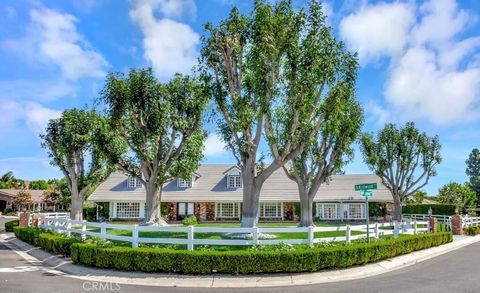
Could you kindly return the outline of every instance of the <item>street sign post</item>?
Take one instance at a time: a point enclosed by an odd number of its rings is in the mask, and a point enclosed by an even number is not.
[[[373,196],[373,191],[371,190],[377,189],[377,183],[365,183],[363,184],[358,184],[354,186],[354,191],[359,191],[362,196],[365,197],[365,205],[366,221],[367,241],[368,243],[369,241],[369,208],[368,199]]]

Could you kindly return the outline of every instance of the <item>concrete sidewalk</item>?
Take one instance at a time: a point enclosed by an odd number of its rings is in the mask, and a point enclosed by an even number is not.
[[[69,259],[53,255],[17,239],[10,233],[1,233],[0,238],[1,242],[30,262],[37,265],[41,265],[43,269],[54,274],[86,280],[118,283],[121,284],[168,287],[216,287],[220,288],[233,287],[261,287],[303,285],[344,281],[364,278],[377,275],[406,267],[480,241],[480,236],[469,237],[465,236],[455,237],[455,241],[444,245],[415,252],[375,263],[339,270],[328,270],[312,273],[278,274],[264,274],[237,276],[216,274],[205,276],[197,276],[151,273],[126,272],[93,268],[72,264]]]

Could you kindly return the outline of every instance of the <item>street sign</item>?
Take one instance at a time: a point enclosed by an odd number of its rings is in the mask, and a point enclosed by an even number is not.
[[[367,197],[371,197],[373,196],[373,192],[370,190],[363,190],[361,193],[362,196]]]
[[[377,189],[377,183],[366,183],[364,184],[358,184],[354,186],[355,191],[368,190]]]

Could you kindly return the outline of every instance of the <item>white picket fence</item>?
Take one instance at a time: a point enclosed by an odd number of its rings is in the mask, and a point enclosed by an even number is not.
[[[44,216],[46,218],[54,218],[69,219],[70,217],[70,213],[68,212],[46,212],[48,213],[38,212],[40,213],[35,213],[37,216],[40,215]],[[29,214],[28,223],[29,227],[30,225],[31,227],[34,214]]]
[[[259,227],[249,228],[215,227],[175,226],[147,226],[99,223],[98,222],[76,221],[68,219],[54,218],[46,218],[44,224],[45,230],[51,230],[70,235],[73,233],[80,234],[82,239],[86,239],[87,236],[97,237],[110,240],[130,242],[134,248],[138,247],[139,243],[162,244],[172,244],[187,245],[188,250],[193,250],[195,245],[256,245],[260,244],[269,245],[282,243],[293,244],[310,244],[322,242],[341,241],[348,243],[356,239],[366,238],[366,225],[352,225],[329,227]],[[422,221],[415,221],[411,222],[374,223],[369,226],[369,236],[373,238],[377,238],[383,235],[389,235],[425,233],[429,231],[428,222]],[[251,235],[251,239],[204,239],[195,237],[195,233],[245,233]],[[263,234],[290,233],[303,233],[307,233],[307,239],[260,239],[259,235]],[[141,237],[139,232],[157,232],[186,233],[186,238]],[[315,232],[328,232],[330,231],[345,231],[345,236],[315,238]],[[121,236],[108,233],[108,229],[114,229],[127,231],[131,231],[131,236]],[[359,235],[352,235],[352,231],[358,231],[364,233]]]
[[[480,224],[480,217],[473,217],[466,215],[467,216],[462,216],[462,228],[464,228],[472,226],[479,226]]]

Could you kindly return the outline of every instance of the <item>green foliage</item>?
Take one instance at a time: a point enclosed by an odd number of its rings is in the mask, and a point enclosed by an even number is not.
[[[369,216],[372,217],[383,217],[386,215],[387,211],[386,207],[384,203],[373,202],[369,202]]]
[[[88,190],[93,186],[103,181],[113,169],[93,142],[93,135],[97,132],[103,120],[95,111],[80,110],[75,108],[70,110],[65,110],[60,118],[50,120],[47,127],[45,134],[41,135],[42,141],[42,147],[48,151],[49,156],[52,160],[52,164],[58,167],[62,172],[68,185],[72,199],[72,216],[77,218],[82,216],[82,207]]]
[[[30,182],[30,189],[35,190],[47,190],[51,188],[51,187],[46,180],[40,179],[42,180],[38,180]]]
[[[264,250],[232,251],[204,251],[200,250],[190,251],[155,248],[147,248],[113,247],[103,248],[90,244],[77,243],[72,245],[72,262],[98,267],[134,271],[180,273],[185,274],[209,274],[213,272],[237,274],[287,272],[311,272],[331,268],[341,268],[373,262],[450,242],[453,238],[450,233],[436,233],[434,234],[409,235],[398,238],[369,243],[355,243],[350,245],[308,248],[301,250],[286,250],[268,251]]]
[[[17,206],[26,206],[31,205],[35,203],[29,190],[24,189],[17,192],[17,193],[14,197],[12,203]]]
[[[83,207],[83,218],[87,221],[95,221],[96,219],[96,207],[94,206],[87,206]]]
[[[5,215],[9,215],[13,213],[14,214],[15,214],[14,210],[12,208],[6,207],[8,208],[5,208],[2,214]]]
[[[469,183],[471,188],[476,192],[478,205],[479,203],[480,205],[480,150],[476,148],[472,150],[473,151],[469,154],[469,158],[466,161],[467,166],[466,171],[466,173],[469,178]]]
[[[198,223],[198,221],[196,217],[197,216],[192,215],[190,216],[189,216],[184,219],[183,218],[182,224],[186,226],[195,225],[199,224]]]
[[[202,129],[202,116],[210,97],[210,88],[206,86],[203,80],[195,77],[176,75],[169,83],[162,84],[155,78],[151,69],[131,70],[128,75],[121,73],[112,73],[108,75],[105,86],[101,93],[102,99],[105,105],[109,121],[103,124],[100,132],[96,135],[97,143],[112,164],[116,165],[138,179],[145,187],[147,193],[146,210],[147,221],[156,221],[158,209],[157,194],[163,184],[175,177],[189,178],[198,167],[203,155],[204,141],[206,134]]]
[[[278,243],[280,244],[270,245],[255,245],[249,248],[248,250],[251,251],[291,251],[295,250],[295,249],[293,245],[282,242]]]
[[[38,246],[39,236],[42,231],[40,229],[28,227],[24,227],[16,226],[18,227],[13,227],[13,231],[16,237],[21,240],[35,246]]]
[[[463,229],[464,234],[468,235],[473,236],[480,234],[480,226],[470,226]]]
[[[469,209],[476,207],[477,201],[477,197],[475,191],[467,184],[460,184],[455,182],[451,182],[446,185],[442,186],[439,190],[438,195],[438,200],[442,203],[455,205],[458,212],[463,214],[467,213]]]
[[[60,254],[68,257],[72,253],[70,248],[72,244],[77,243],[82,241],[78,238],[72,237],[67,237],[63,235],[47,233],[41,233],[38,237],[38,245],[42,248],[48,252],[51,252],[55,254]]]
[[[18,220],[15,220],[11,221],[5,222],[4,227],[5,225],[5,231],[8,232],[13,232],[13,228],[18,226],[19,225],[19,221]]]
[[[438,136],[430,137],[424,132],[422,133],[418,130],[413,122],[408,122],[404,127],[398,128],[393,124],[388,124],[378,132],[376,138],[370,133],[363,134],[361,138],[361,148],[365,162],[371,170],[381,178],[385,185],[391,192],[393,199],[396,204],[395,216],[396,220],[400,220],[401,214],[401,205],[405,199],[411,196],[428,184],[429,178],[436,175],[436,171],[435,167],[441,162],[440,145]]]
[[[456,212],[456,206],[453,204],[407,204],[409,205],[404,205],[402,211],[405,214],[428,214],[428,211],[430,207],[432,210],[432,214],[435,215],[448,215],[446,216],[454,215]]]
[[[27,188],[25,181],[21,179],[15,177],[12,171],[9,171],[0,177],[0,189],[22,189]]]

